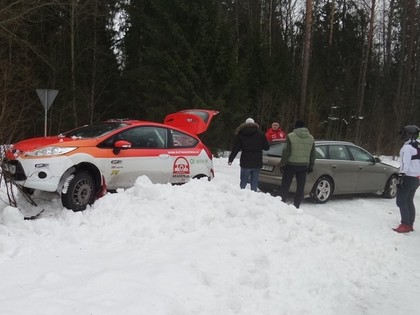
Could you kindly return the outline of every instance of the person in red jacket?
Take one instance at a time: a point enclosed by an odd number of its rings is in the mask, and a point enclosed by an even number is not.
[[[266,133],[266,137],[269,142],[272,141],[283,139],[287,138],[286,137],[286,133],[280,128],[279,123],[275,122],[273,122],[271,128],[270,127]]]

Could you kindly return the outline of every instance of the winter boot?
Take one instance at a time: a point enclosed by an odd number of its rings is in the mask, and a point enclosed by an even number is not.
[[[410,225],[404,224],[400,224],[397,228],[393,228],[394,231],[398,233],[408,233],[412,231],[413,231],[413,227]]]

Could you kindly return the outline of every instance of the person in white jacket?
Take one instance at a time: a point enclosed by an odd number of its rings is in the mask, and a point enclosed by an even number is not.
[[[415,125],[406,125],[400,132],[402,138],[405,142],[400,151],[400,156],[401,164],[398,178],[396,203],[400,210],[401,218],[401,224],[393,230],[399,233],[407,233],[414,231],[413,226],[415,219],[416,212],[413,199],[417,189],[420,184],[420,149],[419,151],[420,144],[418,140],[420,128]]]

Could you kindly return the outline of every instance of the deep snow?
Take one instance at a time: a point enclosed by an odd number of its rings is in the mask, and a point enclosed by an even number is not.
[[[37,194],[33,197],[44,211],[39,220],[27,221],[17,209],[4,204],[0,205],[0,315],[138,315],[255,314],[380,315],[420,314],[420,230],[404,235],[393,232],[391,228],[399,224],[400,216],[394,199],[384,199],[374,196],[336,198],[323,205],[317,205],[305,200],[299,210],[281,202],[279,197],[239,189],[239,168],[237,160],[229,167],[225,158],[216,158],[215,163],[216,176],[213,181],[195,180],[182,186],[154,185],[145,177],[140,177],[133,188],[113,194],[108,194],[82,213],[75,213],[62,208],[59,198],[53,194]],[[415,202],[420,206],[420,194],[416,193]]]

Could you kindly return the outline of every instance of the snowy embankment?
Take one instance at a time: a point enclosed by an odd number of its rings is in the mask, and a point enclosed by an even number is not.
[[[36,314],[48,315],[93,314],[108,315],[125,314],[183,314],[317,314],[321,315],[338,314],[393,314],[402,308],[393,299],[392,290],[401,287],[412,271],[401,236],[391,231],[390,226],[398,223],[399,217],[395,209],[395,201],[373,197],[336,199],[323,206],[304,202],[300,210],[281,202],[280,198],[239,188],[239,165],[228,167],[226,159],[215,159],[216,177],[212,182],[195,180],[182,186],[154,185],[145,177],[140,177],[133,188],[103,197],[83,213],[74,213],[62,208],[59,198],[53,194],[35,195],[36,202],[45,210],[38,220],[28,221],[13,207],[2,205],[0,216],[0,313],[9,315]],[[414,293],[400,292],[409,299],[416,299]],[[362,209],[355,209],[361,205],[368,214],[363,219]],[[412,305],[405,305],[405,310],[410,312]],[[414,232],[407,236],[419,239]]]

